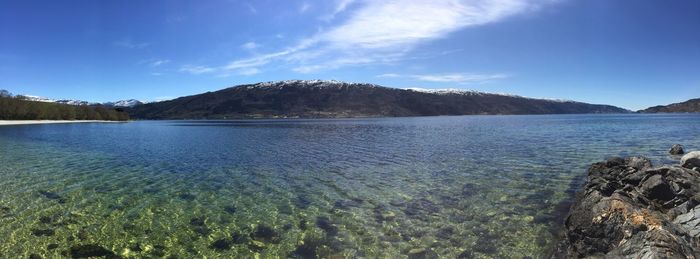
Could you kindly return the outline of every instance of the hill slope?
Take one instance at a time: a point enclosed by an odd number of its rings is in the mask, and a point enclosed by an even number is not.
[[[695,99],[691,99],[687,101],[679,103],[675,103],[668,105],[662,105],[650,107],[646,109],[637,111],[643,113],[695,113],[700,112],[700,98]]]
[[[595,105],[577,102],[536,99],[514,96],[467,91],[423,91],[389,88],[371,84],[362,84],[320,80],[289,80],[236,86],[218,91],[183,97],[172,100],[136,106],[128,110],[132,117],[143,119],[202,119],[295,117],[318,118],[343,117],[412,116],[487,114],[553,114],[576,113],[620,113],[629,111],[617,107],[606,105]]]

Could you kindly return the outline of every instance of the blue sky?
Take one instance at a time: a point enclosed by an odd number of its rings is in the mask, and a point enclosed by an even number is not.
[[[615,105],[630,109],[637,109],[700,97],[700,0],[657,1],[597,0],[411,0],[241,1],[233,0],[185,1],[68,1],[1,0],[0,5],[0,87],[16,93],[94,101],[106,101],[124,99],[158,100],[216,90],[239,84],[286,79],[331,79],[355,82],[368,82],[392,87],[453,88],[516,94],[530,97],[557,98]]]

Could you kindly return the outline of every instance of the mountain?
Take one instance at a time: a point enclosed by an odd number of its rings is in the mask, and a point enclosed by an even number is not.
[[[73,100],[69,99],[57,100],[52,99],[38,96],[26,95],[18,95],[21,99],[29,101],[45,102],[50,103],[56,103],[74,105],[101,105],[111,107],[131,107],[145,103],[134,99],[123,100],[112,102],[99,103],[97,102],[90,102],[79,100]]]
[[[122,100],[114,102],[110,102],[102,103],[102,105],[113,107],[133,107],[135,106],[144,104],[145,103],[138,100],[133,99],[129,99],[127,100]]]
[[[461,115],[474,114],[552,114],[575,113],[624,113],[630,111],[609,105],[597,105],[571,101],[536,99],[510,95],[484,93],[474,91],[446,90],[398,89],[371,84],[351,83],[328,80],[290,80],[241,85],[213,92],[183,97],[172,100],[140,105],[127,110],[132,118],[143,119],[214,119],[237,118],[317,118],[350,117]]]
[[[646,109],[637,112],[644,113],[695,113],[700,112],[700,98],[696,99],[691,99],[687,101],[679,103],[675,103],[667,105],[662,105],[650,107]]]

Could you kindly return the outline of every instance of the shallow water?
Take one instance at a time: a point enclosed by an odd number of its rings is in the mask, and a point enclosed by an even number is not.
[[[674,143],[683,143],[687,149],[700,149],[700,115],[620,115],[476,116],[327,120],[184,121],[149,121],[114,124],[80,124],[9,126],[0,127],[0,256],[5,257],[27,257],[33,254],[51,258],[76,256],[89,252],[106,254],[111,252],[124,257],[249,257],[400,258],[415,253],[453,258],[540,258],[551,249],[568,205],[589,164],[614,155],[645,155],[658,164],[676,162],[665,152]]]

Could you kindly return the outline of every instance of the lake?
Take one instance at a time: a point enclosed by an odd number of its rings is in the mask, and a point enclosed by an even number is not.
[[[204,121],[138,121],[134,122],[8,126],[0,127],[0,256],[25,258],[33,254],[51,258],[113,253],[125,257],[258,257],[393,258],[427,258],[438,256],[449,258],[542,258],[553,247],[574,192],[582,185],[588,165],[611,156],[643,155],[651,158],[655,165],[677,162],[667,152],[673,143],[681,143],[689,150],[700,150],[700,115],[675,114],[659,115],[624,114],[612,115],[467,116],[351,119]]]

